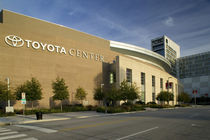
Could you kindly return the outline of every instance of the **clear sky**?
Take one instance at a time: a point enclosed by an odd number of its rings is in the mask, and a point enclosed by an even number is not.
[[[5,9],[51,22],[62,25],[109,40],[113,40],[136,45],[144,48],[151,49],[151,39],[164,35],[166,35],[181,46],[181,56],[184,56],[202,52],[210,51],[210,0],[0,0],[0,9]]]

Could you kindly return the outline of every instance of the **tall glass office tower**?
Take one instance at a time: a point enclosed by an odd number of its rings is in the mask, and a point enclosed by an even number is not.
[[[180,57],[180,46],[177,44],[172,40],[168,37],[164,35],[164,36],[156,38],[151,40],[151,47],[152,51],[153,51],[165,57],[171,64],[172,69],[171,74],[176,77],[177,77],[176,63],[176,59]]]

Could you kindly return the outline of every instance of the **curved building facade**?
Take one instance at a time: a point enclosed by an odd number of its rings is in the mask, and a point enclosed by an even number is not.
[[[72,104],[78,102],[75,98],[75,92],[78,87],[84,88],[88,94],[83,103],[85,105],[95,105],[99,103],[93,99],[94,88],[102,85],[106,88],[109,88],[111,84],[114,84],[117,88],[124,79],[131,83],[135,82],[139,88],[142,101],[147,102],[156,101],[155,96],[162,90],[167,90],[165,84],[169,81],[173,85],[169,90],[174,93],[174,103],[176,103],[177,96],[179,91],[178,80],[169,74],[171,67],[169,62],[163,57],[151,51],[133,45],[107,40],[62,26],[12,12],[3,9],[0,14],[0,62],[1,66],[0,73],[0,80],[4,82],[6,78],[10,78],[10,87],[14,90],[17,86],[34,77],[40,81],[43,91],[43,98],[36,104],[40,107],[48,108],[56,105],[52,99],[53,94],[51,84],[58,76],[64,78],[70,94],[69,99],[65,101],[68,104]],[[19,100],[13,105],[17,108],[23,108]],[[114,74],[114,82],[110,84],[110,74]]]
[[[110,41],[110,46],[111,50],[115,51],[130,57],[135,59],[143,61],[147,63],[149,63],[157,67],[158,67],[167,72],[170,72],[171,70],[171,65],[169,61],[162,56],[154,52],[138,46],[133,45],[120,42],[112,41]]]
[[[174,93],[174,100],[173,104],[177,102],[177,98],[178,94],[182,89],[180,88],[180,84],[178,80],[169,74],[171,70],[171,66],[169,61],[162,56],[156,53],[141,47],[129,44],[114,41],[110,41],[110,49],[123,55],[121,55],[117,56],[116,61],[116,82],[118,86],[119,86],[122,81],[126,79],[127,81],[132,83],[136,83],[136,84],[140,91],[140,96],[142,101],[147,103],[148,102],[157,102],[156,99],[157,94],[164,90],[169,90],[169,91]],[[172,83],[172,87],[169,89],[167,89],[166,84],[168,83]]]

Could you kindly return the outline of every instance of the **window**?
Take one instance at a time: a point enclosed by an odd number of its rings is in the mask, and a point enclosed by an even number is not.
[[[163,90],[163,78],[160,78],[160,88],[162,92]]]
[[[159,49],[161,50],[156,50],[155,52],[163,56],[165,56],[165,54],[164,49]]]
[[[141,72],[141,85],[145,85],[145,73]]]
[[[127,67],[126,72],[126,78],[127,82],[128,82],[132,83],[132,69],[128,69]]]
[[[146,93],[145,86],[145,73],[141,72],[141,96],[140,97],[142,98],[140,98],[142,102],[145,102],[145,97]]]
[[[155,76],[152,76],[152,87],[155,87]]]
[[[108,83],[112,84],[116,82],[116,74],[114,73],[110,73],[110,82]]]
[[[155,102],[155,76],[152,76],[152,101]]]
[[[158,51],[156,50],[164,49],[164,47],[162,43],[161,45],[159,45],[153,46],[153,51]]]

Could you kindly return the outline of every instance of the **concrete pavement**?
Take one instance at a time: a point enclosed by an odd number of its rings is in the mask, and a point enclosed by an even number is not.
[[[57,113],[47,114],[43,114],[43,118],[42,120],[38,120],[36,119],[36,115],[20,115],[4,117],[0,117],[0,126],[9,125],[21,124],[32,123],[43,122],[52,121],[65,120],[73,118],[80,118],[80,119],[92,117],[107,115],[128,114],[126,113],[136,113],[134,112],[130,112],[118,113],[110,114],[98,113],[94,111],[87,111],[83,112],[75,112]],[[161,110],[163,109],[150,108],[146,108],[145,112],[146,111],[156,111]],[[175,108],[164,108],[167,109],[177,109]],[[198,107],[197,105],[196,107]],[[142,112],[141,110],[140,112]]]
[[[106,115],[117,115],[115,114],[110,114],[98,113],[94,111],[86,111],[84,112],[73,112],[59,113],[43,114],[43,116],[42,120],[37,120],[36,118],[36,114],[30,115],[20,115],[4,117],[0,117],[0,126],[9,125],[24,124],[31,123],[35,123],[44,122],[53,121],[66,120],[74,118],[82,119],[92,117],[94,117]]]
[[[0,126],[9,125],[18,124],[33,123],[37,122],[50,121],[63,120],[70,119],[68,118],[67,118],[56,116],[52,114],[43,114],[43,118],[42,120],[38,120],[36,119],[36,115],[20,115],[12,116],[4,117],[0,117]]]
[[[43,140],[47,139],[54,140],[64,140],[68,139],[79,140],[83,139],[100,140],[123,140],[132,139],[136,140],[143,139],[147,140],[151,139],[160,140],[178,140],[205,140],[210,139],[209,128],[210,130],[210,116],[209,112],[210,110],[210,106],[201,107],[197,107],[187,108],[165,109],[143,111],[141,112],[122,113],[112,114],[107,114],[92,112],[79,112],[65,113],[49,114],[55,117],[65,118],[63,117],[70,118],[70,119],[63,121],[55,121],[39,123],[20,124],[16,125],[11,125],[0,127],[0,140],[7,138],[25,139],[30,140],[25,137],[28,137],[32,140]]]

